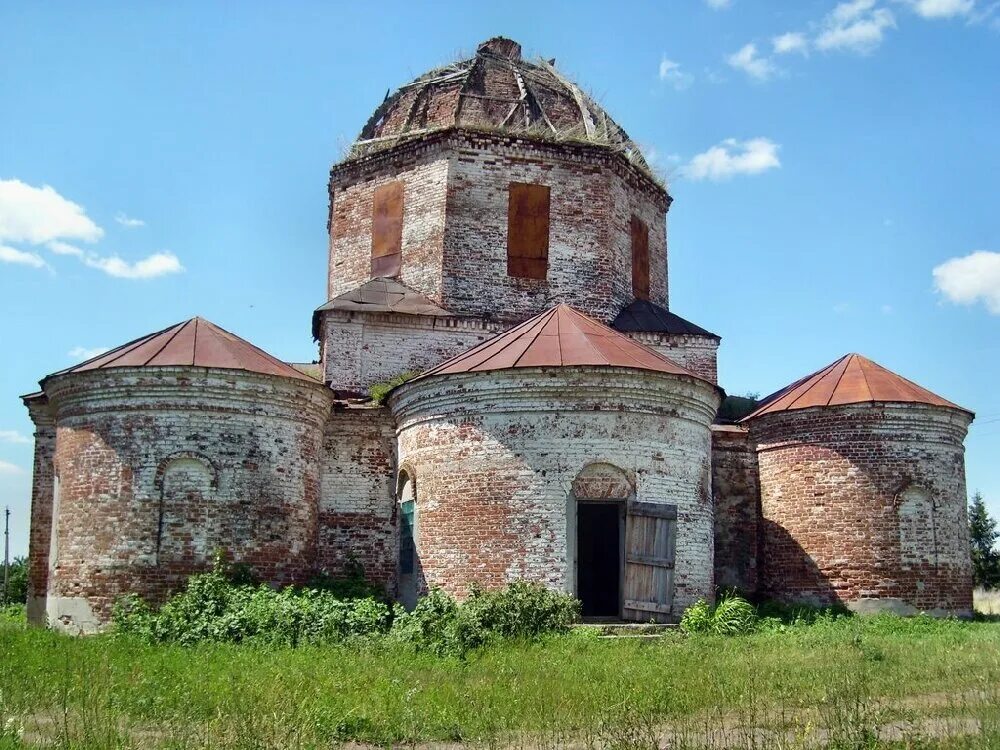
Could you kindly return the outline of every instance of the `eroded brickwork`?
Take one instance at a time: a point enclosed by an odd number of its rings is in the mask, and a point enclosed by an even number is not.
[[[53,378],[46,385],[56,423],[54,529],[48,585],[48,615],[51,623],[72,630],[92,630],[107,619],[112,603],[121,594],[135,592],[155,602],[180,586],[188,574],[208,568],[216,550],[223,547],[234,560],[248,564],[263,580],[277,584],[300,582],[311,573],[315,559],[322,433],[332,396],[318,383],[233,371],[159,367],[92,371]]]
[[[719,345],[719,339],[707,336],[681,335],[650,332],[625,332],[628,337],[654,350],[694,373],[714,383],[718,383],[717,366],[717,353]]]
[[[499,333],[503,326],[497,322],[474,318],[433,317],[429,316],[325,311],[322,323],[322,358],[325,368],[325,380],[337,391],[366,394],[373,384],[385,382],[402,373],[423,371],[473,347]]]
[[[713,496],[715,505],[714,539],[715,543],[714,570],[716,586],[721,589],[735,588],[747,595],[754,595],[758,588],[758,562],[760,519],[760,504],[756,447],[750,440],[746,429],[734,426],[716,425],[712,429]]]
[[[53,505],[54,474],[53,465],[56,437],[55,426],[46,396],[36,396],[25,401],[31,418],[35,426],[33,471],[28,564],[28,592],[27,613],[29,622],[42,625],[45,621],[46,596],[48,581]]]
[[[399,463],[416,484],[416,532],[419,572],[424,586],[439,586],[458,596],[466,596],[470,585],[496,586],[524,577],[561,590],[574,591],[572,556],[574,512],[571,484],[584,467],[594,463],[609,464],[634,477],[637,500],[677,505],[678,511],[674,606],[677,612],[699,598],[712,595],[713,516],[711,494],[709,426],[718,404],[718,392],[703,382],[639,371],[590,368],[507,371],[427,378],[404,385],[393,395],[391,406],[399,424]]]
[[[668,204],[667,194],[646,178],[619,165],[614,155],[599,149],[538,143],[523,139],[468,134],[456,141],[451,162],[442,295],[444,307],[459,313],[500,315],[518,321],[542,312],[556,302],[565,302],[608,323],[634,298],[632,291],[631,216],[635,214],[649,226],[650,299],[659,305],[667,305],[666,209]],[[513,278],[507,275],[508,189],[511,182],[543,184],[550,188],[550,223],[547,278],[543,279]]]
[[[764,541],[762,580],[764,592],[783,600],[828,604],[841,601],[858,610],[887,609],[903,612],[929,611],[938,614],[969,615],[972,604],[963,442],[971,416],[964,411],[915,404],[868,404],[807,409],[762,416],[751,423],[751,432],[758,445]]]
[[[337,406],[327,425],[324,436],[317,558],[319,568],[333,575],[342,574],[348,563],[359,562],[370,581],[386,585],[391,592],[395,580],[397,543],[394,492],[396,457],[395,425],[387,408],[367,406]]]
[[[357,288],[372,278],[371,268],[373,197],[376,189],[394,181],[400,181],[403,186],[403,218],[400,281],[440,303],[441,274],[449,162],[447,155],[432,146],[412,144],[391,160],[369,159],[348,166],[335,167],[330,182],[328,299]]]
[[[330,298],[356,288],[370,278],[372,192],[378,187],[398,179],[405,185],[401,281],[454,313],[520,322],[562,300],[609,323],[632,298],[631,219],[636,214],[649,228],[650,300],[667,306],[666,212],[671,200],[665,191],[621,155],[601,146],[537,141],[528,138],[452,129],[337,165],[331,170],[331,225],[329,287]],[[512,182],[541,183],[551,188],[548,274],[546,279],[518,279],[507,275],[508,187]]]

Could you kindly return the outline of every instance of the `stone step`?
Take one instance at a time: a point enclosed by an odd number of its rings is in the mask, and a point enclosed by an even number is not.
[[[597,622],[589,623],[585,622],[574,627],[585,630],[597,630],[601,637],[658,637],[670,632],[675,632],[678,628],[677,624],[655,623],[608,622]]]

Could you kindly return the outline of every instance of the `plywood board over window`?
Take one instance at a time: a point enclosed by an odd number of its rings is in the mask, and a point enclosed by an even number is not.
[[[637,299],[648,300],[650,295],[649,252],[649,239],[648,226],[638,217],[632,214],[631,221],[632,276],[633,296]]]
[[[545,279],[547,274],[549,239],[550,205],[550,188],[544,185],[523,183],[510,183],[509,188],[508,229],[507,243],[508,275],[512,277],[536,279]]]
[[[401,254],[403,219],[403,182],[395,181],[378,187],[374,192],[373,201],[371,274],[372,278],[385,277],[391,278],[399,276],[401,268]]]

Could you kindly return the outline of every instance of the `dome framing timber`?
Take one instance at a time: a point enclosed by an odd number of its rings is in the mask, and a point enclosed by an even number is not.
[[[555,68],[555,59],[522,60],[520,43],[501,37],[494,37],[480,44],[474,57],[433,69],[389,94],[368,120],[349,152],[348,160],[368,155],[422,135],[453,127],[504,133],[541,140],[579,142],[605,146],[621,153],[635,166],[649,173],[650,168],[638,146],[594,99]]]

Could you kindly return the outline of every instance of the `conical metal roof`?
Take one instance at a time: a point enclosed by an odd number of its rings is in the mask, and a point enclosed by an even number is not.
[[[560,304],[519,325],[423,373],[420,378],[439,375],[535,367],[599,366],[631,368],[704,379],[647,347],[610,328],[566,304]]]
[[[866,403],[917,403],[969,411],[944,399],[867,358],[855,353],[846,355],[824,368],[801,379],[765,398],[756,410],[740,421],[745,422],[766,414],[807,408]]]
[[[241,338],[200,317],[196,317],[134,340],[75,366],[55,373],[49,376],[103,369],[137,367],[184,366],[238,370],[292,378],[313,382],[317,381],[286,363],[279,360]]]

